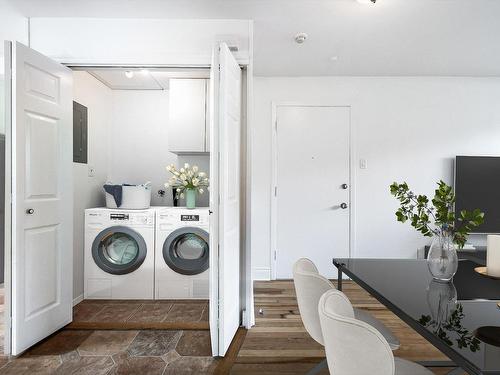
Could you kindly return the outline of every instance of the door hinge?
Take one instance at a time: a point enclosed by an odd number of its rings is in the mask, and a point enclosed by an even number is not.
[[[246,326],[247,324],[247,316],[246,311],[244,308],[241,313],[241,324],[242,326]]]
[[[275,130],[277,133],[278,122],[277,118],[275,121]]]
[[[277,186],[275,186],[274,189],[274,195],[277,196]]]
[[[275,250],[274,253],[274,259],[276,262],[277,258],[277,250]]]

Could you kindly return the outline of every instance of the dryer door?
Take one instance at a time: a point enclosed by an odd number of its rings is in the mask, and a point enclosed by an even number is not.
[[[189,227],[180,228],[172,232],[166,239],[163,245],[163,257],[168,266],[175,271],[181,274],[188,275],[194,275],[199,274],[207,270],[209,266],[209,236],[207,232],[199,228]]]
[[[120,226],[115,226],[106,229],[99,233],[95,239],[92,246],[92,255],[94,260],[98,267],[110,274],[121,275],[130,273],[136,270],[143,263],[147,253],[147,249],[145,241],[142,236],[131,228]]]

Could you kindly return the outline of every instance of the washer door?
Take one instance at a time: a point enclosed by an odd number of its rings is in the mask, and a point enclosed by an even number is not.
[[[104,230],[97,235],[92,246],[92,256],[97,266],[107,273],[118,275],[128,274],[136,270],[143,263],[147,253],[147,249],[146,244],[142,236],[131,228],[120,226],[114,226]]]
[[[188,275],[195,275],[203,272],[209,268],[209,236],[207,232],[199,228],[186,227],[180,228],[172,232],[166,239],[163,245],[163,257],[168,266],[175,271],[181,274]]]

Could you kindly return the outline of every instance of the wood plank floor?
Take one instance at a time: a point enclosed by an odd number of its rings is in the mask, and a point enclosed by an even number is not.
[[[324,349],[312,339],[304,329],[299,313],[292,281],[279,281],[261,282],[255,282],[254,296],[255,300],[256,326],[248,331],[244,341],[230,371],[230,375],[247,375],[251,374],[268,375],[276,374],[283,375],[303,374],[324,358]],[[401,347],[394,355],[411,360],[448,360],[445,356],[439,351],[356,284],[349,281],[343,284],[344,291],[356,307],[368,310],[390,328],[401,341]],[[452,369],[432,369],[436,375],[445,374]],[[326,370],[321,374],[328,374]],[[258,313],[262,308],[262,314]]]

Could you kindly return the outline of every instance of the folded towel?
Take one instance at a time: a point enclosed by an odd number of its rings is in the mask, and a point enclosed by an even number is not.
[[[107,184],[103,186],[105,191],[109,194],[113,195],[114,200],[117,207],[120,207],[122,203],[122,185],[113,185]]]

